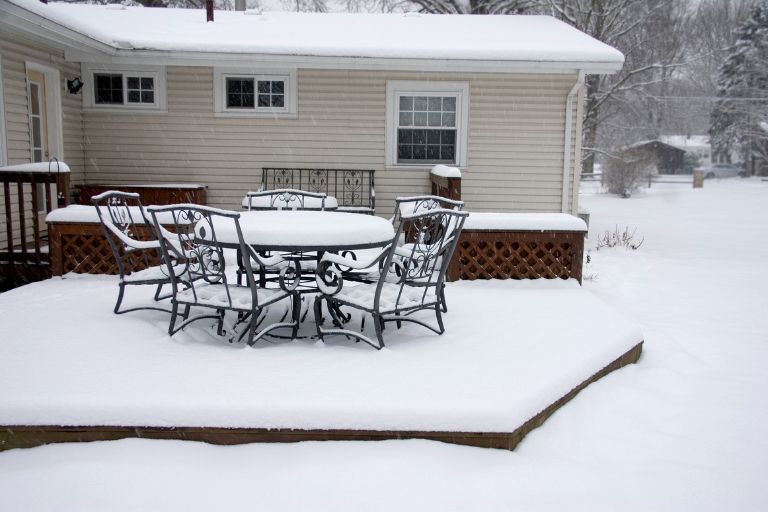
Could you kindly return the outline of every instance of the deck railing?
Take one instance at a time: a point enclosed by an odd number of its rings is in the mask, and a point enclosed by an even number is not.
[[[67,165],[54,159],[50,162],[15,165],[0,167],[0,181],[3,189],[2,198],[5,229],[0,232],[0,289],[8,289],[24,283],[45,278],[50,274],[45,222],[45,215],[56,207],[69,205],[70,171]]]

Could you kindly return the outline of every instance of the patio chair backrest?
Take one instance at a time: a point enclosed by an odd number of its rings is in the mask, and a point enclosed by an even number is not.
[[[464,206],[464,202],[459,200],[454,200],[440,196],[430,195],[421,195],[423,196],[397,197],[395,200],[396,204],[395,213],[393,217],[393,222],[396,226],[403,215],[409,215],[426,212],[438,209],[453,209],[458,211],[462,211]]]
[[[429,195],[422,195],[424,196],[399,197],[395,199],[396,204],[395,213],[392,218],[393,225],[398,226],[402,221],[403,216],[407,216],[431,211],[439,209],[462,211],[464,206],[464,202],[459,200],[454,200],[439,196]],[[403,230],[403,238],[400,243],[414,242],[415,231],[406,224]]]
[[[120,276],[124,277],[126,273],[134,268],[144,268],[159,264],[156,251],[160,248],[153,226],[140,200],[139,194],[116,191],[107,191],[100,194],[92,196],[91,201],[95,208],[116,262]]]
[[[401,246],[393,244],[380,272],[374,307],[378,308],[381,292],[386,281],[391,283],[395,277],[399,286],[396,304],[400,304],[405,287],[423,287],[422,302],[426,299],[428,293],[437,293],[442,287],[448,265],[452,256],[468,213],[456,210],[440,208],[419,213],[403,215],[400,222],[395,237],[396,241],[406,236],[406,229],[411,242]]]
[[[278,189],[269,191],[247,192],[246,195],[248,211],[255,210],[325,210],[325,202],[328,194],[322,193],[311,192],[295,189]]]
[[[223,243],[219,241],[219,235],[226,230],[228,234],[227,239],[237,238],[235,246],[247,252],[240,225],[238,213],[192,204],[180,204],[165,206],[153,206],[148,208],[159,236],[163,258],[171,278],[174,296],[181,291],[191,290],[196,302],[200,299],[198,292],[205,285],[221,285],[221,291],[217,296],[223,308],[235,308],[228,281]],[[258,306],[258,297],[252,269],[245,265],[247,281],[250,287],[253,307]],[[161,223],[159,217],[162,217],[162,223],[171,229],[166,229]]]

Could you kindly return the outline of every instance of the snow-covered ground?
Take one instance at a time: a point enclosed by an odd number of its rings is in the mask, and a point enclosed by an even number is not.
[[[592,213],[591,234],[632,225],[645,240],[639,250],[593,249],[586,288],[639,320],[646,340],[642,360],[591,385],[522,442],[514,452],[452,446],[426,441],[347,442],[219,447],[196,443],[139,440],[51,446],[0,453],[0,510],[122,510],[133,509],[188,510],[228,509],[383,510],[763,510],[768,500],[768,487],[763,483],[768,462],[768,437],[764,436],[768,410],[768,342],[768,308],[766,304],[768,248],[768,183],[755,180],[711,180],[699,191],[687,185],[664,184],[625,200],[584,191],[582,202]],[[604,320],[599,314],[583,320],[596,327]]]

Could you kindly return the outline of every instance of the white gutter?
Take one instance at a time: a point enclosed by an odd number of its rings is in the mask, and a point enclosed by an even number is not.
[[[571,139],[572,129],[572,113],[573,99],[584,83],[584,70],[579,70],[577,79],[566,98],[565,129],[564,151],[563,170],[563,177],[561,210],[564,214],[568,212],[570,177],[570,171],[572,147]]]

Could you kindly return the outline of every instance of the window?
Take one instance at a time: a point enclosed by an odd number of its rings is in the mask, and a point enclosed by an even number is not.
[[[164,86],[165,82],[165,74],[163,69],[159,67],[144,67],[124,66],[119,69],[100,69],[83,64],[83,73],[85,85],[83,95],[84,107],[88,109],[99,109],[152,110],[165,110]]]
[[[412,82],[390,81],[387,85],[388,130],[387,149],[387,166],[406,166],[431,165],[442,163],[462,166],[466,166],[466,151],[468,95],[468,84],[462,84],[438,82]]]
[[[98,104],[123,104],[123,96],[122,75],[116,74],[94,74],[95,89],[95,102]]]
[[[399,100],[399,108],[397,136],[397,159],[399,163],[420,163],[426,161],[433,163],[441,162],[448,163],[455,163],[456,134],[456,98],[452,96],[420,96],[400,95]]]
[[[154,77],[144,77],[126,76],[127,102],[130,103],[154,104]]]
[[[247,73],[242,70],[228,70],[215,68],[214,76],[215,112],[225,115],[240,116],[295,117],[296,111],[296,84],[295,71],[272,72],[268,74]]]

